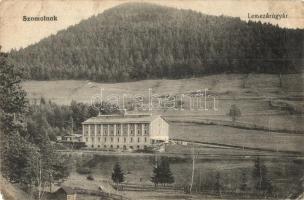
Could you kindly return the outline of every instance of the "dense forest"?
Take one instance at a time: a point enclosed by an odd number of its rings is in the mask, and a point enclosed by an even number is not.
[[[237,18],[222,16],[212,16],[189,10],[183,10],[144,3],[127,3],[107,10],[96,16],[92,17],[42,40],[38,43],[17,51],[13,49],[10,53],[10,57],[16,66],[22,68],[27,79],[45,80],[54,79],[89,79],[97,81],[122,81],[157,78],[180,78],[219,73],[294,73],[302,71],[303,43],[303,29],[288,29],[259,22],[245,22]]]
[[[18,183],[21,188],[31,194],[37,189],[37,199],[42,199],[43,193],[47,186],[51,192],[53,183],[59,182],[68,177],[71,169],[71,162],[70,158],[57,152],[57,148],[52,140],[55,140],[57,135],[65,135],[72,132],[81,132],[81,122],[90,117],[99,115],[99,113],[104,114],[115,113],[119,112],[118,107],[114,105],[104,102],[90,105],[73,101],[67,106],[55,104],[42,98],[39,103],[30,105],[26,96],[26,92],[21,88],[22,74],[19,69],[10,63],[8,59],[8,54],[0,52],[0,164],[0,170],[1,176],[5,177],[10,183]]]
[[[31,124],[36,126],[32,127],[28,120],[31,115],[29,111],[29,106],[26,97],[26,92],[22,89],[20,84],[22,75],[19,70],[9,63],[7,54],[0,52],[0,156],[0,166],[1,176],[5,177],[10,183],[18,183],[20,187],[32,194],[34,187],[37,187],[38,199],[42,199],[42,191],[47,187],[52,188],[52,184],[60,181],[69,175],[69,158],[63,155],[57,153],[55,148],[48,135],[47,130],[43,128],[42,118],[37,118],[39,119]]]
[[[82,130],[81,123],[88,119],[88,118],[97,116],[99,114],[110,114],[119,113],[118,106],[103,102],[102,106],[97,106],[101,108],[99,111],[96,106],[93,106],[88,104],[72,101],[70,105],[59,105],[41,98],[39,103],[35,104],[29,105],[29,109],[27,114],[27,118],[26,122],[28,131],[32,133],[30,134],[33,136],[42,134],[48,136],[49,140],[56,141],[56,136],[62,135],[66,135],[74,133],[82,134]]]

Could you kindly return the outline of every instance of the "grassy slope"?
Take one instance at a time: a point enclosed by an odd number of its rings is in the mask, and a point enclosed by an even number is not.
[[[27,193],[23,191],[17,186],[10,183],[5,179],[4,179],[1,174],[0,179],[0,194],[4,195],[3,196],[4,200],[23,200],[25,199],[30,200],[32,199]],[[1,195],[0,196],[1,198]]]
[[[173,80],[147,80],[123,83],[98,83],[87,81],[77,81],[73,80],[59,81],[28,81],[23,83],[23,86],[28,93],[31,99],[38,99],[42,96],[55,102],[61,104],[68,104],[73,100],[85,102],[90,102],[91,98],[99,94],[102,87],[104,97],[112,95],[119,95],[121,99],[123,94],[132,95],[140,95],[147,98],[149,93],[149,88],[152,88],[154,94],[163,95],[177,95],[186,94],[184,106],[186,109],[189,104],[189,97],[187,93],[208,88],[212,94],[217,94],[218,104],[218,111],[209,110],[207,111],[188,110],[182,111],[163,110],[157,111],[164,115],[168,121],[190,122],[202,119],[230,120],[226,114],[229,109],[231,104],[236,104],[242,110],[242,117],[238,120],[244,123],[255,124],[259,126],[275,129],[297,131],[304,131],[303,117],[299,114],[295,115],[291,115],[277,107],[270,106],[269,101],[270,97],[274,101],[288,101],[292,105],[296,105],[303,108],[303,101],[300,99],[286,100],[286,97],[299,97],[303,98],[303,76],[299,74],[282,75],[282,87],[280,87],[279,75],[255,74],[246,75],[242,74],[225,74],[221,75],[214,75],[196,78]],[[274,133],[268,133],[268,131],[255,131],[226,127],[215,126],[193,125],[182,126],[177,123],[172,123],[171,130],[172,137],[183,139],[189,139],[236,145],[244,145],[252,147],[277,149],[282,150],[299,150],[303,152],[300,144],[304,142],[304,138],[300,136]],[[222,137],[224,133],[226,137]]]
[[[247,76],[248,75],[228,74],[230,75],[214,75],[197,78],[170,80],[163,79],[161,80],[147,80],[123,83],[99,83],[87,81],[64,80],[58,81],[27,81],[23,83],[23,86],[29,94],[29,98],[39,98],[42,96],[60,104],[69,104],[73,100],[89,102],[91,97],[100,93],[100,88],[104,88],[104,96],[113,95],[120,95],[123,93],[133,95],[137,94],[145,96],[148,96],[148,90],[149,88],[153,89],[153,93],[161,95],[170,94],[184,94],[201,89],[207,88],[217,95],[222,99],[255,98],[272,98],[289,96],[294,95],[303,95],[303,79],[302,75],[283,75],[281,89],[279,86],[279,77],[276,75],[268,75],[264,74],[255,75],[255,74]]]
[[[176,111],[168,111],[164,113],[168,120],[186,121],[205,119],[229,120],[230,119],[225,115],[231,103],[235,103],[241,108],[243,115],[239,121],[267,126],[270,118],[270,125],[274,127],[303,130],[303,119],[298,115],[286,115],[286,112],[269,106],[266,96],[281,98],[288,96],[294,96],[303,95],[302,77],[295,75],[287,75],[283,77],[283,87],[279,88],[279,80],[277,75],[250,75],[246,80],[245,89],[242,85],[245,75],[214,75],[200,78],[173,80],[148,80],[135,82],[107,84],[84,81],[29,81],[22,84],[31,97],[39,98],[43,96],[58,103],[67,104],[73,99],[79,101],[88,101],[90,97],[99,93],[100,88],[105,88],[104,95],[126,93],[148,95],[148,88],[152,88],[155,93],[161,94],[176,94],[185,93],[199,89],[207,88],[220,94],[220,108],[218,112],[204,111],[205,112],[189,111],[184,112]],[[187,123],[171,123],[171,136],[177,138],[199,140],[203,141],[236,145],[245,145],[250,147],[279,149],[280,150],[298,150],[303,151],[303,139],[302,135],[291,134],[239,129],[229,127],[200,125]],[[116,161],[120,162],[126,175],[126,181],[130,183],[139,183],[149,184],[152,173],[154,157],[144,156],[102,156],[98,158],[93,158],[90,167],[95,178],[94,185],[83,176],[75,173],[64,183],[68,185],[86,187],[96,189],[99,183],[103,185],[110,179],[113,166]],[[196,168],[195,182],[199,182],[200,174],[202,178],[202,184],[206,184],[214,181],[215,172],[220,172],[224,186],[232,189],[238,188],[241,172],[246,171],[249,181],[249,186],[253,187],[251,177],[254,162],[249,159],[233,159],[228,156],[225,158],[197,161]],[[303,163],[295,164],[292,158],[275,158],[266,162],[276,192],[284,191],[280,196],[284,197],[286,192],[293,188],[294,180],[298,179],[303,170]],[[189,184],[191,175],[191,158],[187,160],[170,164],[177,184]],[[252,154],[256,152],[230,149],[201,148],[202,153],[211,153]],[[126,192],[126,196],[144,195],[141,193],[135,194]],[[178,148],[177,152],[182,153],[178,145],[171,148]],[[300,100],[292,103],[301,104]],[[157,194],[144,194],[151,196]],[[189,154],[189,149],[184,151]],[[168,195],[164,195],[168,199]]]
[[[245,159],[235,159],[227,158],[213,159],[204,158],[196,160],[195,171],[195,178],[194,182],[197,184],[201,181],[201,185],[209,185],[215,181],[215,175],[218,171],[221,175],[221,181],[225,188],[234,191],[239,187],[242,171],[245,171],[248,179],[248,185],[251,189],[254,187],[251,176],[254,165],[253,158]],[[152,184],[150,180],[154,166],[153,162],[156,158],[153,156],[118,156],[101,156],[91,157],[91,160],[88,161],[86,166],[91,167],[93,175],[98,182],[109,180],[111,176],[113,165],[114,167],[115,162],[119,161],[123,170],[126,174],[125,179],[125,183],[146,184]],[[269,176],[275,188],[275,192],[280,196],[285,196],[287,191],[288,191],[292,188],[295,181],[299,179],[299,174],[303,172],[303,162],[299,163],[295,163],[293,158],[276,158],[272,159],[263,159],[268,169]],[[174,159],[170,161],[171,170],[175,178],[175,184],[181,186],[190,183],[191,177],[191,172],[192,161],[190,156],[183,159]],[[72,177],[67,181],[71,184],[80,184],[72,180],[76,179],[85,183],[84,177],[79,178],[80,175],[76,175]],[[91,189],[97,189],[96,186]]]
[[[187,123],[174,123],[170,128],[170,133],[172,138],[200,141],[202,142],[224,144],[229,145],[242,146],[254,148],[268,149],[280,151],[298,151],[304,153],[304,149],[303,144],[304,139],[303,135],[295,135],[291,134],[270,132],[253,130],[247,130],[229,127],[225,127],[216,125],[199,125]]]

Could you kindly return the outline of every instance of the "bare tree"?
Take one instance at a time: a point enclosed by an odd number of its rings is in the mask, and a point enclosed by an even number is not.
[[[195,155],[194,144],[192,147],[192,168],[191,181],[189,191],[191,193],[193,186],[195,171],[195,161],[197,157],[196,153]]]

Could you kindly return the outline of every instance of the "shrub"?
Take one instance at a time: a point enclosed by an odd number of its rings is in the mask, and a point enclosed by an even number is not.
[[[88,178],[86,179],[90,180],[94,180],[94,177],[91,175],[90,175],[86,177]]]
[[[91,169],[87,167],[79,167],[76,169],[77,173],[82,174],[90,174],[91,173]]]

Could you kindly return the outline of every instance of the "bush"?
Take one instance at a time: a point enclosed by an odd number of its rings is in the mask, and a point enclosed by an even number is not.
[[[90,180],[94,180],[94,177],[91,175],[90,175],[86,177],[88,178],[86,179]]]
[[[140,153],[154,153],[155,152],[152,147],[144,147],[144,149],[137,149],[133,152]]]
[[[82,174],[90,174],[91,173],[91,169],[87,167],[79,167],[76,169],[77,173]]]

